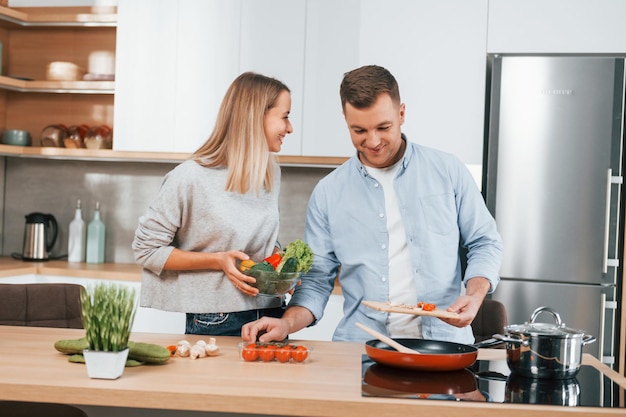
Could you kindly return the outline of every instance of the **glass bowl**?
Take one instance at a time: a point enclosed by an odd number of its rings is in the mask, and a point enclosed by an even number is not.
[[[249,285],[259,289],[258,295],[275,297],[284,295],[293,289],[299,281],[302,274],[301,272],[287,273],[273,271],[251,270],[247,270],[242,273],[253,277],[256,279],[256,283],[249,283]]]

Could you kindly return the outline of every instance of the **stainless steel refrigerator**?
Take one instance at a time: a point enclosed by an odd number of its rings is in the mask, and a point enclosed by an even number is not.
[[[482,185],[486,203],[496,220],[504,244],[501,283],[492,297],[506,304],[509,323],[526,323],[535,308],[546,305],[555,309],[567,326],[579,329],[597,337],[597,342],[586,345],[585,350],[610,365],[614,363],[619,328],[618,315],[622,270],[623,215],[621,190],[624,113],[624,58],[607,56],[521,56],[493,54],[488,57],[486,130]],[[537,321],[555,323],[552,316],[542,312]]]

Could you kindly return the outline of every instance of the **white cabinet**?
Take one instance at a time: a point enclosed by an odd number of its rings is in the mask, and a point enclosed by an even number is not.
[[[296,131],[286,139],[282,150],[283,154],[297,155],[301,154],[301,128],[304,52],[305,16],[305,2],[288,0],[159,0],[120,0],[118,12],[117,89],[115,108],[116,135],[115,150],[159,152],[193,152],[206,140],[212,131],[222,98],[231,82],[242,72],[252,71],[275,77],[287,84],[292,91],[293,100],[291,118]]]
[[[239,58],[239,72],[251,71],[277,78],[288,86],[291,91],[292,101],[290,119],[294,128],[294,132],[285,138],[280,154],[287,155],[301,155],[303,130],[302,121],[302,113],[304,70],[306,0],[244,0],[242,4],[241,23],[241,48]]]
[[[371,0],[261,0],[120,0],[118,9],[117,90],[115,108],[116,150],[191,152],[206,140],[212,128],[219,104],[228,85],[241,72],[254,71],[275,77],[286,83],[292,91],[292,121],[295,132],[286,138],[280,155],[329,156],[351,156],[354,152],[342,114],[338,90],[343,73],[364,64],[379,64],[387,67],[397,76],[407,108],[406,132],[412,140],[455,153],[468,164],[480,163],[482,156],[487,0],[466,1],[402,0],[375,1]]]
[[[489,11],[488,52],[497,53],[626,53],[626,32],[623,18],[626,14],[626,2],[611,0],[554,0],[548,1],[538,0],[514,1],[506,0],[489,0]]]
[[[480,164],[482,159],[484,104],[485,95],[486,39],[488,0],[467,1],[463,0],[403,0],[369,1],[365,0],[361,2],[360,38],[360,65],[373,64],[384,66],[394,74],[400,86],[401,99],[406,105],[406,118],[403,130],[411,141],[453,153],[467,164]]]
[[[303,135],[302,154],[309,156],[352,156],[355,152],[343,117],[339,94],[339,88],[344,73],[359,66],[360,6],[362,0],[316,0],[307,2],[306,37],[302,127]]]
[[[172,152],[193,152],[205,141],[211,132],[221,100],[228,86],[239,73],[240,23],[241,1],[231,0],[120,0],[118,8],[118,22],[115,115],[115,134],[114,149],[123,151]]]

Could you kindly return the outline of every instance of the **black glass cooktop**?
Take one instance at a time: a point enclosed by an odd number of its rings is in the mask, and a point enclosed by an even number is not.
[[[524,378],[511,374],[505,360],[477,361],[469,368],[458,371],[442,372],[425,372],[393,368],[373,362],[366,354],[362,356],[362,396],[373,396],[439,400],[468,401],[554,405],[559,406],[575,406],[625,408],[626,391],[592,366],[583,365],[577,375],[573,378],[561,380]]]

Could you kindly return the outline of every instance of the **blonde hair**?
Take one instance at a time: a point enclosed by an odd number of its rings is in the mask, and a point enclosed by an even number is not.
[[[206,167],[225,167],[229,170],[225,190],[244,194],[251,190],[259,194],[262,189],[271,191],[274,183],[276,162],[274,154],[269,151],[264,131],[264,116],[267,111],[275,106],[280,93],[284,91],[290,92],[287,86],[276,79],[250,72],[246,72],[237,77],[230,86],[221,104],[213,131],[207,141],[191,156],[197,163]]]

